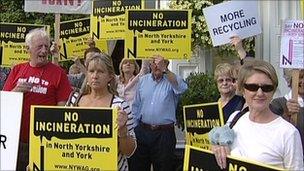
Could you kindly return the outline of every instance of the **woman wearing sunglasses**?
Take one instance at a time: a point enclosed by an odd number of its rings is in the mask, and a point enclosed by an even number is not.
[[[259,60],[253,60],[245,63],[241,68],[238,79],[238,89],[242,92],[248,106],[249,110],[240,117],[232,128],[233,136],[232,141],[226,145],[219,145],[215,144],[212,146],[212,150],[215,154],[217,162],[221,169],[226,168],[226,156],[230,155],[251,160],[278,167],[289,170],[303,170],[303,154],[300,135],[297,129],[291,124],[271,111],[269,105],[272,99],[274,93],[278,85],[278,79],[274,68],[267,62]]]

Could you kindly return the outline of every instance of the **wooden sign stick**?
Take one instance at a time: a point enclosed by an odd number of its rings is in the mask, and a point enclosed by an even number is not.
[[[293,69],[292,72],[292,99],[297,100],[298,100],[298,92],[299,76],[299,69]],[[297,125],[297,114],[292,114],[291,116],[292,122],[293,120],[294,125]]]
[[[58,47],[59,43],[59,38],[60,22],[60,13],[56,13],[55,16],[55,20],[54,31],[55,35],[54,36],[55,42],[57,45]],[[60,65],[58,64],[59,56],[60,56],[59,53],[52,56],[52,62],[55,64]]]

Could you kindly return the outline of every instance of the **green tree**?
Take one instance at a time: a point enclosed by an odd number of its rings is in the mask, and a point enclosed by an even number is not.
[[[54,32],[55,14],[51,13],[45,13],[29,12],[25,12],[24,9],[24,0],[0,0],[0,22],[13,23],[20,23],[35,24],[50,25],[50,33],[51,37],[54,37]],[[61,14],[60,21],[64,21],[82,18],[89,17],[89,15],[77,14]],[[66,62],[61,62],[61,65],[66,69],[70,68],[68,67],[74,62],[70,61],[64,61]]]
[[[188,83],[188,88],[185,93],[181,95],[177,110],[176,116],[177,118],[177,122],[178,126],[184,129],[183,107],[183,106],[188,105],[206,103],[215,102],[219,99],[219,94],[216,83],[212,75],[203,73],[191,73],[186,79],[187,85]]]
[[[52,38],[54,35],[54,30],[55,14],[51,13],[45,13],[29,12],[25,12],[24,9],[24,0],[0,0],[0,22],[15,23],[20,23],[37,24],[50,25],[50,31]],[[69,20],[82,18],[89,17],[89,15],[77,14],[61,14],[61,21],[65,21]]]

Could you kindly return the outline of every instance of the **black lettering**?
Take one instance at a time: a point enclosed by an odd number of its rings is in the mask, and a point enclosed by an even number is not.
[[[228,26],[226,25],[223,26],[223,30],[225,33],[229,32]]]
[[[228,21],[226,14],[225,15],[221,15],[220,18],[222,23]]]
[[[220,16],[220,19],[222,23],[227,21],[229,20],[233,20],[239,18],[245,17],[244,12],[243,10],[238,10],[240,11],[229,12],[231,13],[225,14]]]
[[[292,27],[297,28],[304,28],[304,23],[294,23],[294,26]]]
[[[218,35],[218,33],[217,28],[213,28],[213,33],[214,35]]]
[[[0,133],[0,148],[2,143],[3,146],[5,150],[6,148],[5,143],[7,139],[8,138],[4,135],[1,135]]]

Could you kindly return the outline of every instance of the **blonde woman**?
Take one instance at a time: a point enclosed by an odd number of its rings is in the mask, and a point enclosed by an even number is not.
[[[71,95],[69,100],[67,106],[94,107],[117,107],[119,110],[117,122],[118,126],[118,167],[119,170],[128,170],[127,157],[131,156],[134,152],[136,148],[136,140],[134,130],[134,120],[128,103],[123,100],[117,96],[116,87],[115,74],[113,64],[111,58],[107,55],[103,53],[96,53],[91,55],[90,55],[85,64],[87,71],[86,77],[84,82],[85,86],[83,88],[81,92],[75,92]]]

